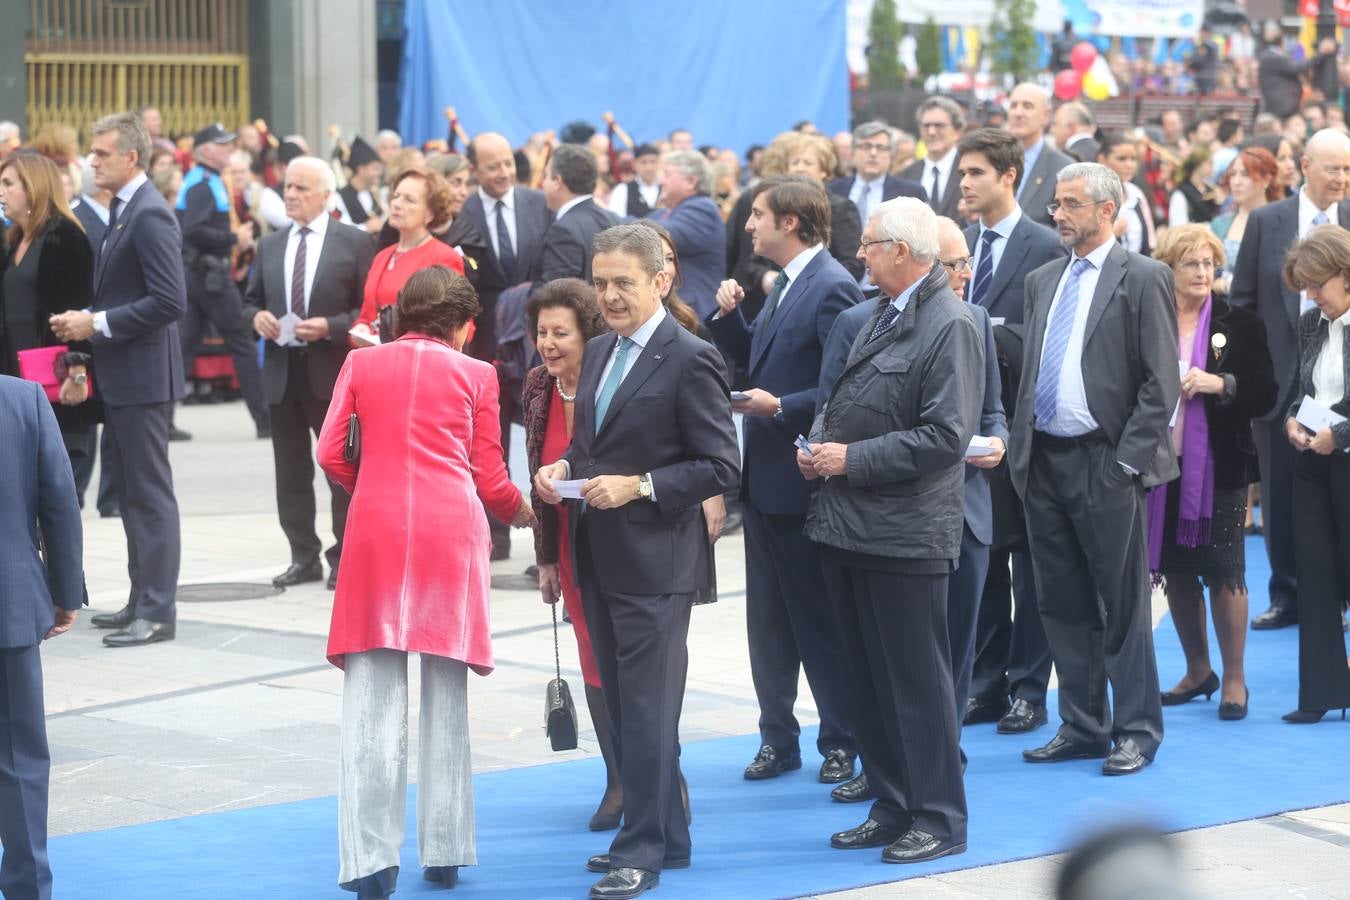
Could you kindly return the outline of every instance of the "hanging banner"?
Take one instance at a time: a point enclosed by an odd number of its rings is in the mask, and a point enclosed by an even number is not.
[[[1203,20],[1204,0],[1064,0],[1063,4],[1065,16],[1080,34],[1094,34],[1106,36],[1161,37],[1195,37]]]

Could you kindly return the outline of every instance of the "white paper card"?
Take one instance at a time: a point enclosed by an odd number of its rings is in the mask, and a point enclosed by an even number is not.
[[[582,499],[581,489],[585,479],[575,479],[573,480],[557,480],[553,481],[554,488],[563,499]]]
[[[741,391],[731,391],[729,396],[731,401],[736,402],[741,402],[751,399],[748,393]]]
[[[808,457],[813,456],[809,441],[803,436],[799,434],[794,441],[795,446],[800,450]]]
[[[1331,410],[1326,404],[1312,396],[1305,396],[1300,404],[1299,411],[1296,417],[1298,423],[1315,434],[1322,430],[1346,421],[1346,417]]]
[[[298,343],[295,336],[295,327],[301,320],[293,311],[289,311],[277,320],[280,327],[280,333],[274,342],[281,346],[287,346]]]
[[[993,438],[975,435],[971,440],[964,454],[966,458],[977,458],[992,455],[997,452]]]
[[[1178,401],[1171,418],[1169,422],[1169,428],[1175,427],[1177,416],[1180,408],[1180,404],[1185,397],[1180,395]],[[1189,361],[1178,360],[1179,370],[1179,378],[1184,376],[1191,367]]]
[[[1006,317],[990,317],[991,327],[995,327],[1004,325],[1006,321]]]

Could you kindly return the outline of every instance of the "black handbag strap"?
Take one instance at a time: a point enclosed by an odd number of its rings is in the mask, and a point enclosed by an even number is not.
[[[552,612],[553,628],[553,635],[555,650],[555,666],[557,679],[561,680],[560,654],[559,648],[558,627],[557,602],[549,604]]]

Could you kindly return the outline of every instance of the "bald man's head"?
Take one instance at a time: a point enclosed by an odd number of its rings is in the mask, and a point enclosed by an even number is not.
[[[959,299],[965,300],[966,286],[974,275],[970,264],[971,256],[963,231],[957,223],[948,217],[937,217],[937,227],[939,258],[946,270],[950,286]]]
[[[466,155],[470,163],[474,177],[485,192],[491,197],[499,199],[507,194],[516,181],[516,169],[513,151],[509,141],[501,134],[487,132],[475,136],[468,146]]]
[[[1009,97],[1009,107],[1006,128],[1023,143],[1024,148],[1029,148],[1035,145],[1042,137],[1049,119],[1049,94],[1039,85],[1032,83],[1022,83],[1015,87]]]
[[[1324,129],[1315,133],[1307,142],[1303,158],[1303,167],[1305,178],[1305,188],[1309,198],[1318,209],[1323,210],[1344,199],[1350,179],[1350,136],[1335,129]]]

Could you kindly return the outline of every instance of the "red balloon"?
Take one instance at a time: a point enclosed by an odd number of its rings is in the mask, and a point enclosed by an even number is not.
[[[1061,101],[1069,101],[1078,97],[1082,89],[1082,74],[1071,69],[1061,70],[1055,77],[1054,84],[1054,96]]]
[[[1074,46],[1071,51],[1070,58],[1072,69],[1080,75],[1086,72],[1096,60],[1098,52],[1095,46],[1087,41],[1083,41]]]

